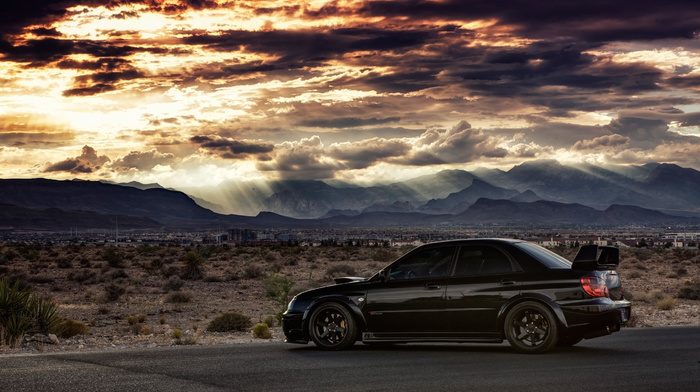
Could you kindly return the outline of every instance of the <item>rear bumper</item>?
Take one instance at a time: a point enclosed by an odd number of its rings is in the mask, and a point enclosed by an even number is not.
[[[606,335],[617,331],[630,320],[631,314],[631,307],[630,302],[625,300],[617,301],[606,300],[601,302],[591,302],[571,304],[561,307],[567,322],[566,328],[569,334],[581,335],[585,338],[589,338]]]

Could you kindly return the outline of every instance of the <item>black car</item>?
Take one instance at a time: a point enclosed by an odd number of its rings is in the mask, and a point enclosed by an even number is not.
[[[307,344],[311,339],[321,349],[336,350],[348,348],[358,340],[364,343],[449,342],[484,342],[501,343],[505,338],[517,350],[524,353],[539,353],[548,351],[557,346],[571,346],[582,340],[610,334],[617,331],[629,320],[631,309],[629,301],[625,300],[621,281],[615,269],[619,263],[619,250],[613,247],[590,245],[582,246],[573,262],[537,245],[525,241],[501,239],[467,239],[432,243],[418,247],[389,265],[370,278],[338,278],[335,285],[305,291],[293,298],[283,316],[283,329],[287,342]]]

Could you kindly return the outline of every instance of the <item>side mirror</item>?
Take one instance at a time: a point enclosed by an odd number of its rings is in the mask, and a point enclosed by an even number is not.
[[[381,270],[379,273],[379,275],[381,282],[386,282],[388,280],[387,275],[387,271],[385,270]]]

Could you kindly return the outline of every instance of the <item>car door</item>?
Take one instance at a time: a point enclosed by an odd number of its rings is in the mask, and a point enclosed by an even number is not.
[[[447,330],[447,321],[445,317],[445,290],[457,247],[453,246],[435,246],[417,249],[397,261],[384,270],[384,279],[372,283],[368,289],[364,311],[368,329],[377,336],[403,336],[412,337],[428,336]]]
[[[450,278],[446,292],[446,314],[450,332],[458,335],[474,333],[489,333],[498,331],[497,318],[500,310],[506,302],[515,296],[519,295],[523,274],[522,270],[512,258],[500,248],[492,245],[465,245],[460,248],[455,265],[454,275]]]

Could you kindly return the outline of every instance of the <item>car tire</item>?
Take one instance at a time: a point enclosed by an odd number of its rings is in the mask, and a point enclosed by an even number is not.
[[[345,349],[351,346],[356,342],[358,330],[356,322],[349,310],[342,305],[334,302],[327,302],[317,307],[313,312],[309,320],[309,334],[311,338],[318,347],[325,350],[340,350]]]
[[[507,339],[513,348],[520,352],[530,354],[543,353],[552,349],[556,346],[558,338],[558,330],[556,318],[550,309],[541,303],[528,301],[516,305],[509,311],[506,317],[504,331]]]

